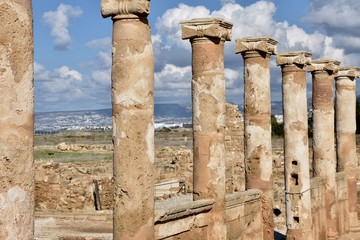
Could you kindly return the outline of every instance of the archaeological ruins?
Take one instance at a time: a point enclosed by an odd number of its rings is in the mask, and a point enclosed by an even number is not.
[[[232,23],[220,18],[206,18],[186,19],[181,23],[182,39],[190,42],[192,54],[193,153],[184,150],[177,156],[192,166],[192,174],[186,182],[192,185],[187,187],[192,193],[191,199],[169,207],[155,208],[156,175],[168,174],[155,167],[154,132],[154,61],[150,28],[147,18],[150,11],[150,0],[101,0],[101,13],[104,18],[111,17],[113,25],[112,93],[113,125],[113,166],[103,166],[101,172],[110,179],[98,182],[102,190],[107,192],[103,206],[113,210],[113,239],[274,239],[274,217],[279,211],[274,192],[274,169],[282,168],[284,186],[280,193],[276,193],[284,202],[286,234],[286,239],[360,239],[360,227],[358,212],[357,183],[359,179],[359,167],[356,153],[355,130],[356,79],[360,77],[360,69],[356,67],[344,67],[335,59],[312,59],[312,54],[304,51],[277,53],[277,41],[270,37],[259,36],[237,39],[234,54],[241,54],[244,70],[244,121],[236,106],[225,102],[224,45],[231,40]],[[57,188],[61,194],[59,165],[49,165],[47,169],[53,177],[35,176],[35,167],[33,155],[34,121],[33,62],[33,41],[31,0],[0,1],[0,85],[2,92],[0,113],[1,142],[0,173],[0,239],[34,239],[35,205],[35,183],[40,188]],[[284,162],[274,162],[272,151],[271,124],[270,63],[271,55],[276,55],[276,64],[281,68],[284,123]],[[313,124],[308,126],[307,89],[306,75],[312,75],[312,98]],[[63,207],[71,210],[91,206],[91,198],[75,199],[77,207],[69,207],[66,201],[52,206],[55,210]],[[90,179],[81,179],[82,187],[93,184]],[[313,138],[308,137],[308,128],[313,128]],[[39,209],[47,204],[40,202]]]

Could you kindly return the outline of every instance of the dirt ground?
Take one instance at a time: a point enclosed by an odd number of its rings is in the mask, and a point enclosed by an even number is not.
[[[70,164],[73,163],[78,165],[82,163],[98,165],[99,161],[111,163],[112,159],[111,138],[111,132],[93,132],[91,133],[63,133],[47,135],[37,135],[35,138],[35,161],[51,161]],[[46,211],[36,212],[35,233],[36,240],[53,240],[57,239],[66,240],[103,240],[112,239],[112,215],[111,211],[95,211],[95,209],[78,212],[66,212]],[[281,214],[275,218],[276,229],[278,232],[277,239],[282,239],[285,232],[285,205],[284,200],[278,193],[283,192],[284,181],[282,172],[283,166],[283,138],[273,138],[273,155],[274,165],[278,165],[274,172],[274,196],[275,194],[274,208],[278,208]],[[170,146],[176,147],[183,146],[181,148],[192,149],[192,132],[188,129],[169,130],[155,132],[155,141],[156,149],[160,150],[165,147]]]

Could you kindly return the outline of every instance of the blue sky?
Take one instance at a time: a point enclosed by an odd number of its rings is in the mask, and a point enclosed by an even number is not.
[[[232,41],[225,44],[225,74],[227,90],[227,101],[239,104],[243,101],[243,66],[242,56],[234,54],[235,39],[251,36],[270,36],[279,41],[278,52],[293,50],[305,50],[313,53],[313,58],[334,58],[340,61],[343,66],[360,66],[360,21],[356,20],[360,11],[360,0],[279,0],[265,1],[243,0],[151,0],[151,11],[148,18],[152,28],[152,36],[155,59],[155,103],[191,103],[191,51],[189,42],[181,40],[179,22],[193,18],[211,16],[224,18],[234,24]],[[111,42],[112,22],[110,18],[102,19],[100,12],[100,1],[68,0],[33,0],[35,50],[35,112],[54,111],[99,109],[111,107],[110,77],[111,63]],[[281,73],[275,62],[275,56],[271,58],[271,78],[272,100],[277,101],[281,100]],[[309,85],[311,77],[308,73]]]

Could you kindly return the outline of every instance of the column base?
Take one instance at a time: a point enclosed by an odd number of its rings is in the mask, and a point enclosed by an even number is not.
[[[350,226],[350,231],[351,233],[356,232],[360,232],[360,225],[355,225],[357,226]]]
[[[299,239],[309,240],[313,239],[312,231],[311,230],[299,229],[288,229],[286,233],[286,239],[289,240],[301,240]]]

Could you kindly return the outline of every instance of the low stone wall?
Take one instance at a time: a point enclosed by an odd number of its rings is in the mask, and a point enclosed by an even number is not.
[[[94,199],[94,184],[93,180],[97,180],[99,185],[101,205],[103,210],[112,209],[112,161],[103,161],[89,162],[67,163],[55,163],[51,161],[35,161],[35,203],[37,211],[56,210],[60,212],[73,211],[95,210]]]
[[[187,239],[191,240],[206,239],[206,229],[209,223],[207,214],[212,208],[213,204],[213,200],[198,200],[200,201],[189,202],[180,204],[177,206],[166,209],[156,210],[155,223],[156,239]],[[260,192],[256,189],[226,195],[226,215],[227,239],[262,239],[262,222]]]
[[[322,239],[326,238],[327,233],[326,224],[326,219],[325,196],[325,189],[324,185],[325,183],[322,179],[321,177],[316,177],[311,179],[311,199],[312,209],[311,207],[312,215],[312,227],[314,239]]]
[[[348,200],[348,189],[347,176],[345,172],[337,172],[339,173],[336,173],[337,193],[336,191],[337,197],[337,208],[338,226],[339,234],[341,235],[349,232],[349,221],[350,215],[349,217]]]
[[[227,235],[227,239],[239,239],[237,240],[245,239],[263,239],[263,229],[261,209],[262,209],[261,202],[260,198],[261,194],[259,190],[252,189],[252,190],[245,191],[227,195],[226,198],[226,217]]]
[[[35,185],[36,211],[42,211],[55,210],[60,212],[81,211],[95,210],[94,197],[94,192],[95,188],[93,180],[98,180],[100,198],[102,210],[112,210],[112,187],[113,165],[112,161],[103,160],[65,163],[41,160],[35,162]],[[164,147],[156,150],[156,183],[177,180],[183,183],[181,191],[192,192],[192,150],[184,147]],[[67,145],[63,144],[60,146],[71,146],[74,150],[74,145]],[[91,146],[86,149],[95,149]]]
[[[238,109],[238,105],[228,103],[226,104],[225,133],[225,147],[226,153],[225,160],[225,164],[226,188],[226,192],[229,193],[241,191],[245,191],[245,175],[244,152],[244,124],[243,119],[241,113]]]

